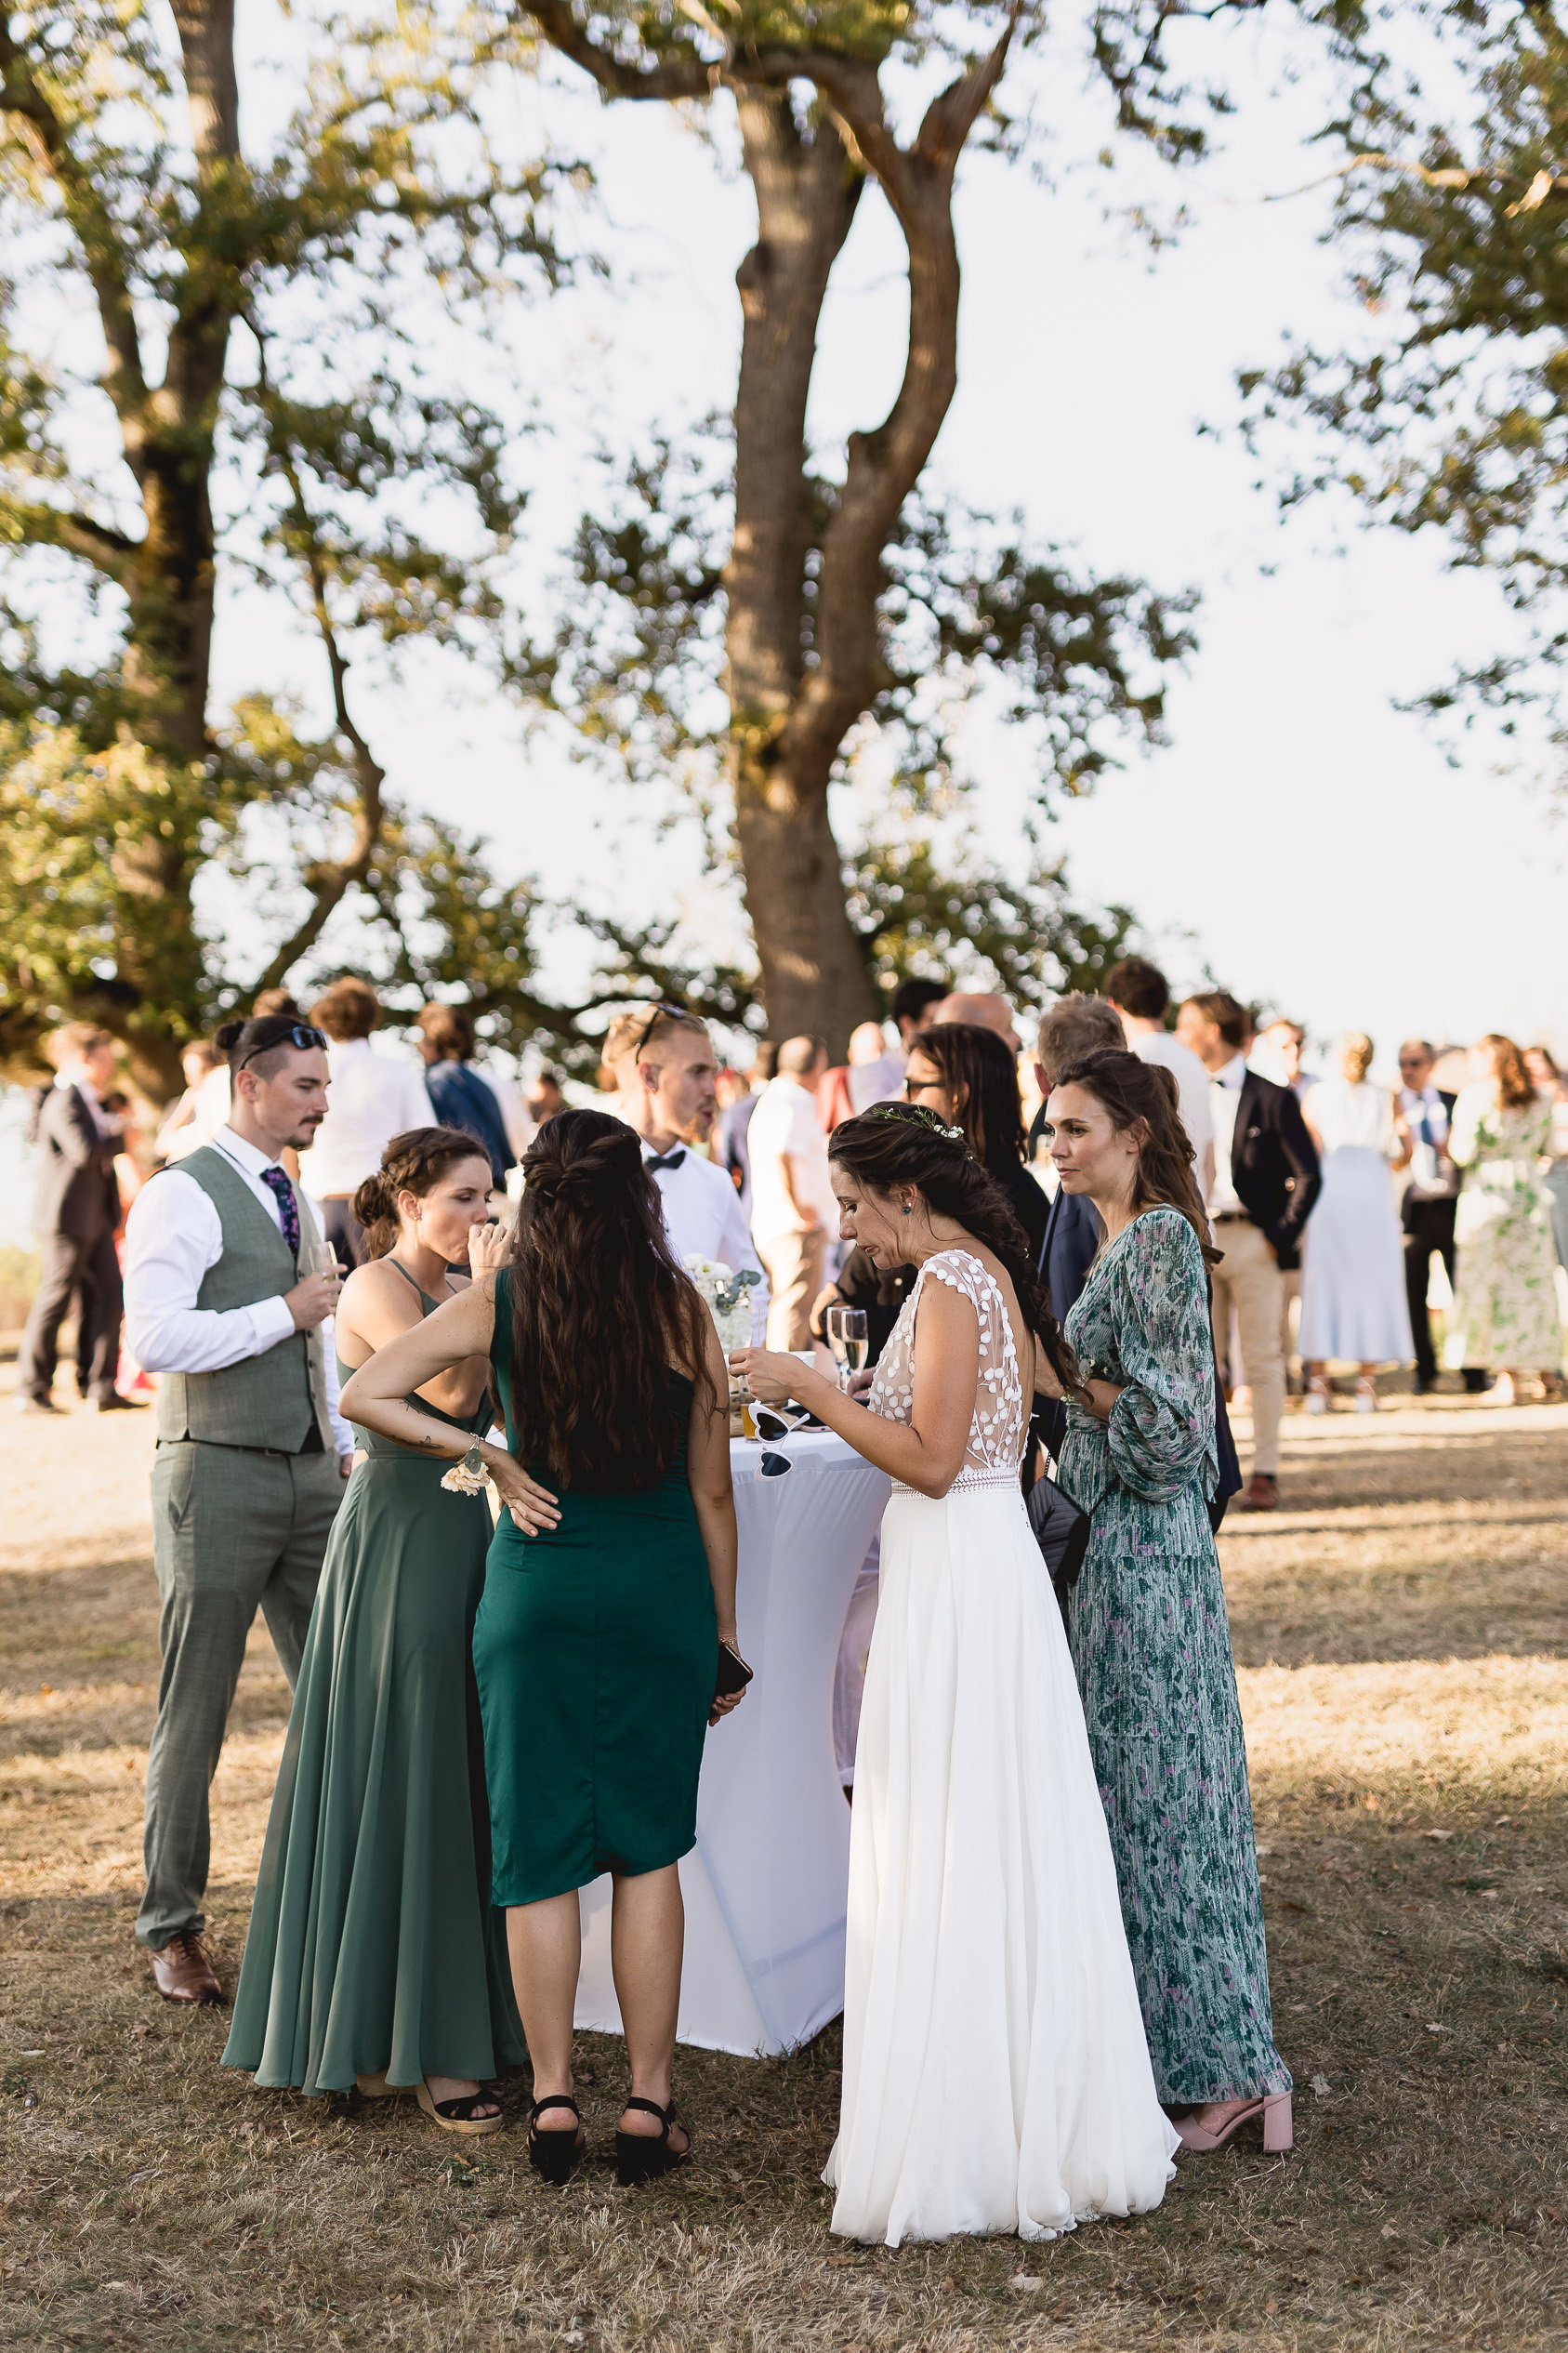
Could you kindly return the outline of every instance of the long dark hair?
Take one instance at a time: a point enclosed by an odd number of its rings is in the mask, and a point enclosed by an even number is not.
[[[869,1190],[884,1196],[903,1183],[916,1186],[932,1213],[955,1223],[1000,1261],[1012,1284],[1023,1319],[1064,1386],[1077,1387],[1081,1376],[1050,1308],[1045,1285],[1032,1260],[1025,1236],[1004,1192],[962,1139],[919,1106],[890,1104],[842,1122],[829,1138],[829,1156]]]
[[[379,1169],[359,1185],[352,1198],[352,1214],[364,1229],[362,1249],[365,1260],[380,1259],[391,1252],[399,1237],[398,1195],[404,1192],[424,1198],[451,1166],[467,1159],[483,1160],[489,1172],[488,1155],[471,1133],[439,1126],[406,1130],[391,1138],[385,1148]]]
[[[524,1181],[511,1266],[513,1416],[519,1459],[565,1485],[626,1493],[654,1486],[678,1460],[683,1434],[671,1400],[666,1368],[674,1358],[712,1407],[713,1385],[706,1367],[709,1311],[669,1249],[658,1189],[642,1164],[639,1138],[626,1123],[595,1109],[568,1109],[547,1119],[522,1159]]]
[[[1026,1143],[1015,1060],[999,1035],[976,1024],[933,1024],[911,1040],[910,1056],[918,1053],[935,1066],[954,1104],[953,1121],[961,1128],[971,1151],[992,1175],[1009,1175],[1025,1162]]]
[[[1070,1084],[1081,1086],[1101,1104],[1118,1132],[1142,1122],[1147,1138],[1140,1147],[1133,1206],[1135,1213],[1158,1206],[1173,1207],[1192,1226],[1207,1262],[1218,1262],[1222,1254],[1212,1246],[1209,1223],[1194,1175],[1194,1151],[1179,1111],[1179,1095],[1175,1076],[1164,1065],[1145,1063],[1134,1052],[1106,1049],[1074,1059],[1057,1072],[1053,1091]]]

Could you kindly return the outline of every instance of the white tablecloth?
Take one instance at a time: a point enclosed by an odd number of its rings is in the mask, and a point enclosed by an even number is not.
[[[731,1452],[739,1534],[738,1643],[756,1677],[740,1707],[708,1733],[699,1793],[696,1849],[679,1866],[686,1908],[686,1943],[678,2040],[744,2055],[777,2055],[803,2043],[842,2008],[850,1816],[836,1766],[832,1718],[835,1667],[847,1608],[889,1490],[889,1479],[829,1433],[808,1433],[781,1445],[797,1466],[784,1477],[761,1478],[758,1446],[736,1441]],[[622,2028],[610,1969],[610,1880],[606,1876],[582,1890],[583,1961],[575,2015],[578,2028],[618,2033]]]

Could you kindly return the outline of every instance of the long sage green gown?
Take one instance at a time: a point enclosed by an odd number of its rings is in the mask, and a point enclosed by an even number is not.
[[[471,1632],[484,1585],[491,1523],[486,1499],[441,1490],[447,1464],[355,1426],[367,1458],[353,1471],[323,1564],[276,1788],[223,2064],[255,2071],[258,2086],[298,2087],[310,2095],[353,2088],[356,2073],[379,2073],[401,2086],[438,2074],[484,2082],[526,2055],[510,1984],[503,1918],[489,1906],[490,1855],[480,1720],[470,1657]],[[488,1400],[468,1424],[439,1416],[461,1430],[489,1426]]]
[[[1170,2106],[1199,2105],[1290,2089],[1292,2079],[1274,2044],[1245,1750],[1220,1569],[1206,1505],[1216,1482],[1213,1354],[1202,1251],[1191,1223],[1165,1206],[1140,1214],[1100,1253],[1066,1321],[1066,1334],[1085,1372],[1122,1388],[1108,1423],[1070,1404],[1060,1483],[1091,1517],[1091,1540],[1069,1607],[1069,1638],[1116,1866],[1124,1918],[1160,2099]]]
[[[582,1887],[605,1871],[636,1876],[675,1862],[694,1845],[698,1782],[718,1663],[717,1623],[708,1566],[689,1487],[684,1436],[675,1461],[657,1484],[629,1494],[561,1487],[536,1465],[532,1474],[559,1495],[562,1515],[555,1527],[526,1538],[504,1509],[496,1527],[472,1645],[483,1724],[494,1854],[493,1899],[498,1908],[524,1905]],[[497,1275],[493,1354],[510,1448],[518,1449],[508,1270]],[[693,1384],[671,1369],[672,1401],[683,1433],[690,1417]]]

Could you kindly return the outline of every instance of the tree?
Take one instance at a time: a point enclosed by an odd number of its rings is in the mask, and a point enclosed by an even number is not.
[[[203,871],[217,858],[257,882],[253,820],[265,812],[290,853],[271,889],[271,953],[251,988],[279,982],[316,945],[336,911],[355,898],[385,925],[434,921],[461,845],[402,818],[349,701],[348,670],[361,652],[419,641],[480,654],[502,612],[494,579],[521,505],[504,461],[505,423],[455,367],[439,375],[425,325],[439,311],[455,351],[509,292],[547,286],[562,266],[549,233],[550,167],[499,161],[480,135],[478,96],[508,35],[479,13],[403,0],[394,20],[319,27],[299,107],[274,133],[242,141],[232,0],[174,0],[172,26],[143,0],[0,5],[0,231],[12,268],[0,285],[0,551],[4,557],[0,922],[0,1054],[24,1057],[42,1026],[69,1013],[102,1020],[127,1039],[138,1077],[159,1096],[178,1084],[178,1049],[234,1000],[239,980],[198,904]],[[258,694],[216,722],[209,707],[215,616],[224,567],[290,598],[318,637],[333,708],[328,733],[312,739],[292,708]],[[98,642],[100,658],[55,658],[47,607],[62,589],[78,599],[72,647]],[[484,969],[502,994],[526,957],[513,935]],[[434,493],[449,535],[430,535]]]
[[[1343,246],[1364,324],[1348,349],[1298,348],[1282,368],[1244,377],[1253,436],[1285,420],[1315,436],[1316,449],[1285,486],[1287,505],[1333,485],[1349,492],[1376,520],[1408,533],[1433,530],[1448,537],[1454,564],[1492,572],[1530,631],[1525,651],[1498,655],[1436,687],[1422,700],[1430,710],[1495,711],[1510,731],[1533,701],[1553,709],[1568,637],[1568,541],[1563,503],[1568,479],[1568,278],[1563,245],[1568,212],[1568,27],[1549,0],[1420,0],[1386,20],[1348,21],[1334,43],[1350,91],[1333,135],[1344,152],[1331,232]],[[1397,55],[1372,36],[1396,33]]]
[[[732,501],[720,548],[705,531],[685,577],[679,546],[666,565],[652,515],[586,523],[575,554],[609,641],[627,631],[646,654],[648,685],[618,692],[578,620],[532,673],[635,766],[648,751],[721,746],[745,896],[771,1031],[823,1031],[840,1046],[849,1025],[877,1010],[870,962],[850,907],[828,803],[853,730],[895,720],[911,742],[941,726],[921,717],[908,640],[924,632],[933,663],[1023,681],[1029,711],[1043,720],[1060,671],[1075,678],[1055,777],[1083,782],[1105,760],[1100,729],[1080,730],[1089,672],[1100,659],[1106,715],[1156,731],[1162,704],[1158,682],[1136,694],[1127,675],[1138,660],[1156,674],[1187,649],[1180,601],[1161,601],[1133,583],[1074,584],[1054,561],[1014,554],[1011,572],[987,579],[952,559],[939,519],[910,505],[955,389],[959,272],[951,206],[957,161],[995,95],[1019,29],[1021,6],[915,7],[906,0],[609,0],[583,18],[568,0],[532,0],[519,12],[611,100],[705,100],[720,88],[732,94],[758,216],[758,240],[737,273],[744,326],[733,425]],[[908,249],[910,304],[903,379],[889,413],[876,429],[850,435],[839,482],[815,472],[806,444],[807,410],[824,297],[869,178],[886,195]],[[1104,10],[1095,20],[1095,50],[1132,127],[1140,94],[1162,110],[1168,96],[1158,38],[1169,7]],[[904,146],[889,125],[881,77],[890,59],[951,53],[959,68]],[[700,679],[722,637],[722,716],[692,728],[666,667],[697,655]],[[650,600],[641,568],[645,556],[658,576]],[[648,485],[633,474],[632,508]]]

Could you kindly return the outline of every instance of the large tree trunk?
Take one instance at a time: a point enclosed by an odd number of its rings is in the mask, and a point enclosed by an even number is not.
[[[759,234],[737,274],[744,324],[736,410],[735,532],[727,575],[731,765],[747,909],[754,928],[771,1035],[818,1032],[840,1056],[850,1026],[876,1013],[874,991],[845,908],[840,859],[828,819],[827,790],[832,762],[784,758],[784,735],[798,695],[805,664],[804,606],[809,555],[818,535],[807,501],[805,423],[822,306],[832,268],[850,231],[863,181],[825,109],[802,137],[788,90],[743,87],[737,95],[746,165],[756,190]]]

